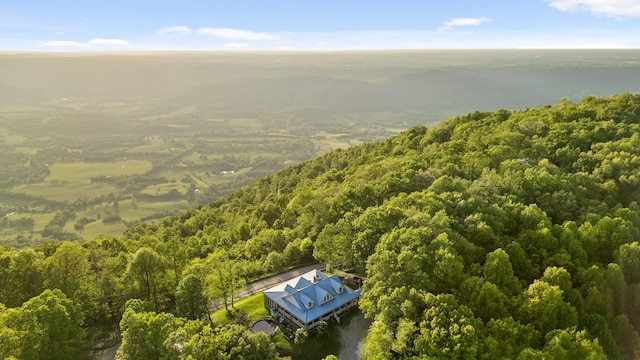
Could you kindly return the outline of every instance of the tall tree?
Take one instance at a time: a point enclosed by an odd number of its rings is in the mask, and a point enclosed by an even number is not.
[[[234,306],[235,297],[235,293],[246,286],[246,280],[244,276],[241,262],[230,257],[228,253],[221,250],[210,254],[207,258],[207,264],[211,270],[210,274],[207,280],[209,284],[209,288],[213,298],[218,298],[222,300],[227,311],[229,305]]]
[[[521,317],[524,322],[533,324],[544,334],[555,329],[569,327],[577,325],[577,317],[576,310],[569,304],[564,302],[562,290],[558,286],[550,284],[544,281],[537,280],[527,288],[523,295],[524,300],[521,306]]]
[[[227,351],[227,344],[230,338],[231,337],[226,328],[221,327],[213,328],[208,325],[203,327],[200,331],[192,336],[184,345],[182,352],[183,358],[191,360],[207,360],[211,359],[222,360],[230,360],[231,356]]]
[[[509,260],[509,256],[503,249],[496,249],[496,250],[488,254],[483,268],[484,278],[488,281],[496,285],[506,294],[512,296],[518,295],[521,291],[521,288],[517,278],[515,277],[512,266]]]
[[[23,249],[10,256],[10,261],[8,264],[7,277],[5,281],[6,286],[0,292],[4,294],[4,299],[0,301],[9,307],[18,307],[26,301],[42,292],[44,288],[45,270],[45,263],[44,256],[41,252],[37,252],[32,249]]]
[[[422,354],[434,358],[465,359],[477,358],[483,351],[483,343],[480,331],[481,323],[466,306],[458,304],[454,296],[450,294],[443,294],[437,295],[427,294],[426,299],[427,309],[424,314],[424,318],[420,323],[420,332],[415,341],[415,348],[418,354]]]
[[[19,339],[15,352],[17,358],[27,360],[50,359],[74,359],[78,357],[84,333],[82,326],[84,316],[79,306],[76,305],[59,290],[48,290],[24,303],[20,308],[10,310],[5,314],[0,314],[7,327],[13,330],[10,334],[11,337]]]
[[[63,242],[57,249],[54,254],[46,259],[46,274],[45,287],[52,289],[59,289],[69,298],[77,304],[81,305],[85,313],[89,312],[92,307],[92,296],[95,289],[94,284],[90,276],[90,265],[88,259],[89,252],[77,243],[67,242]]]
[[[353,222],[355,236],[351,240],[351,252],[355,260],[356,266],[361,269],[365,268],[366,261],[374,251],[376,246],[384,234],[390,231],[397,226],[400,221],[406,217],[400,208],[384,205],[379,207],[373,207],[368,209]]]
[[[619,247],[618,253],[617,262],[620,266],[624,274],[625,278],[628,283],[640,283],[640,245],[637,241],[629,244],[624,244]]]
[[[582,359],[599,360],[606,360],[607,358],[602,348],[596,340],[592,340],[584,330],[576,330],[576,328],[569,328],[567,329],[555,330],[546,336],[547,340],[544,350],[545,358],[564,360]]]
[[[166,284],[165,271],[165,264],[160,255],[150,248],[142,247],[132,256],[127,269],[127,274],[134,282],[139,295],[145,300],[150,301],[155,305],[156,309],[160,309],[165,300],[165,296],[164,289]]]
[[[14,317],[17,310],[7,310],[0,302],[0,358],[5,359],[15,359],[19,354],[21,341],[19,332],[14,328],[8,326],[11,317]]]
[[[192,320],[199,319],[209,313],[208,308],[208,300],[204,294],[204,289],[203,280],[195,274],[187,274],[180,282],[176,291],[175,297],[176,299],[176,308],[178,315]]]
[[[92,279],[95,290],[96,310],[96,314],[87,314],[87,320],[116,325],[120,318],[123,312],[126,299],[126,289],[128,285],[125,280],[128,261],[126,250],[122,249],[112,248],[107,240],[87,244],[89,252],[89,261],[91,265]]]
[[[525,348],[538,347],[542,342],[542,337],[539,331],[535,330],[533,325],[521,323],[510,317],[489,320],[486,325],[487,334],[486,345],[486,353],[489,354],[489,358],[516,358]]]
[[[496,319],[501,318],[507,315],[511,304],[510,300],[495,284],[488,282],[481,278],[477,277],[470,277],[464,282],[460,288],[460,298],[474,313],[478,317],[486,322],[492,319]]]
[[[158,313],[151,311],[137,311],[135,307],[128,307],[125,311],[120,323],[120,327],[122,334],[122,343],[116,354],[116,359],[121,360],[150,359],[178,359],[178,350],[173,343],[169,344],[165,340],[169,338],[171,334],[184,324],[184,320],[167,313]]]
[[[345,258],[345,251],[339,246],[344,243],[344,235],[341,234],[337,225],[329,224],[323,228],[314,244],[313,256],[326,264],[326,271],[331,273],[333,261],[342,260]]]

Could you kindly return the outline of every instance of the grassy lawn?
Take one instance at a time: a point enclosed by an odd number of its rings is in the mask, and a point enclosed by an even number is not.
[[[232,309],[229,304],[229,311],[225,310],[224,307],[211,313],[211,318],[214,324],[224,325],[233,323],[238,311],[242,310],[246,313],[249,323],[262,318],[270,316],[268,311],[264,308],[263,301],[263,297],[262,293],[258,293],[237,301],[234,304],[235,309]]]

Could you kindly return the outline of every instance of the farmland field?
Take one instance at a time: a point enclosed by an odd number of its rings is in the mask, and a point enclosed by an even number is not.
[[[449,117],[476,110],[514,109],[554,104],[564,97],[575,101],[584,96],[640,91],[639,50],[527,50],[431,51],[416,51],[297,53],[293,52],[70,54],[0,53],[0,233],[0,245],[29,246],[46,239],[82,240],[101,234],[120,234],[135,223],[152,221],[216,199],[245,184],[290,165],[316,157],[333,150],[384,139],[416,124],[429,125]]]

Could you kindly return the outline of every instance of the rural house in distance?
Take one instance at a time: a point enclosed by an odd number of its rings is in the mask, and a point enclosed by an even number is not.
[[[270,312],[273,317],[281,322],[288,323],[294,326],[308,331],[317,326],[320,321],[325,321],[333,318],[339,322],[339,315],[357,304],[361,289],[353,290],[345,286],[336,274],[329,276],[317,270],[313,270],[288,281],[282,283],[263,292],[264,298],[264,305]]]

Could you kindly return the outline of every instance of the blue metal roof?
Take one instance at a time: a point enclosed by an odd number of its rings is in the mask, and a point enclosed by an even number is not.
[[[263,294],[288,311],[302,322],[307,324],[330,313],[335,309],[359,297],[361,290],[353,290],[343,285],[339,277],[335,274],[328,276],[317,270],[313,270],[300,276],[278,285],[263,292]]]

